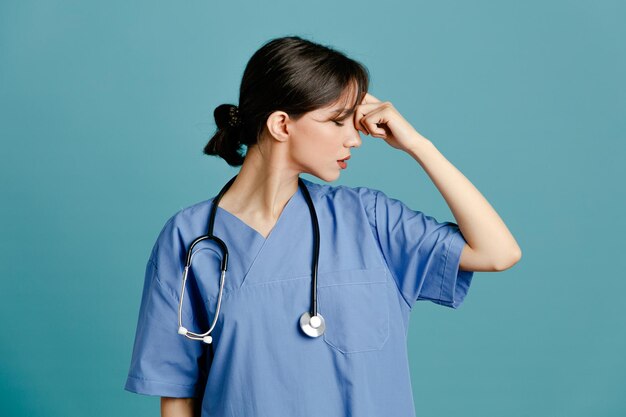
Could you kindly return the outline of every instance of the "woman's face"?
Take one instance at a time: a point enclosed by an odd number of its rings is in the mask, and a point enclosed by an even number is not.
[[[329,106],[305,113],[297,120],[288,120],[286,129],[289,135],[290,165],[299,172],[308,173],[328,182],[332,182],[338,178],[343,168],[338,161],[351,156],[352,147],[359,147],[362,141],[354,123],[354,113],[348,113],[354,97],[349,100],[341,99]]]

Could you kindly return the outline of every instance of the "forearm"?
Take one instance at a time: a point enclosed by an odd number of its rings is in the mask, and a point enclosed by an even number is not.
[[[161,417],[194,417],[194,412],[195,402],[194,398],[177,398],[161,397]]]
[[[438,189],[449,206],[464,237],[471,249],[479,257],[492,263],[496,269],[504,269],[518,261],[521,256],[521,250],[516,241],[498,214],[471,182],[451,163],[442,155],[432,142],[418,134],[411,147],[407,151],[422,167]]]

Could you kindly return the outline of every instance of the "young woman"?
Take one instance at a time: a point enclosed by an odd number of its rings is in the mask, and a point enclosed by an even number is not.
[[[367,92],[369,80],[366,68],[337,50],[294,36],[270,40],[253,55],[244,71],[238,106],[220,105],[214,111],[218,129],[203,151],[224,158],[229,165],[242,167],[218,195],[181,210],[169,218],[159,234],[148,261],[127,390],[161,397],[162,415],[215,417],[344,416],[414,416],[406,337],[410,312],[418,299],[458,309],[468,291],[474,271],[503,271],[519,261],[522,252],[502,220],[476,188],[425,138],[414,129],[390,102],[382,102]],[[412,155],[433,181],[459,223],[440,222],[373,188],[321,185],[298,177],[304,172],[330,183],[338,178],[354,148],[361,145],[360,133],[384,140],[389,146]]]

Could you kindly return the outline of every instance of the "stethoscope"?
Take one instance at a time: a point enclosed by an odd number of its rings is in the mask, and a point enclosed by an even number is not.
[[[208,227],[208,234],[196,238],[191,244],[186,253],[186,259],[183,274],[178,311],[178,333],[192,340],[200,340],[208,344],[212,343],[211,333],[216,325],[221,305],[223,289],[228,260],[228,250],[226,244],[213,234],[216,211],[223,194],[228,190],[237,177],[236,174],[222,189],[212,203]],[[204,333],[196,333],[190,331],[182,325],[182,309],[186,283],[188,273],[194,253],[193,248],[200,242],[207,239],[215,241],[222,251],[221,272],[218,298],[215,316],[208,331]],[[298,178],[298,184],[303,193],[309,209],[313,225],[315,237],[313,268],[313,273],[311,285],[311,311],[305,311],[300,317],[299,324],[303,332],[310,337],[318,337],[325,332],[325,320],[317,310],[317,274],[319,255],[319,226],[315,209],[309,193],[301,178]]]

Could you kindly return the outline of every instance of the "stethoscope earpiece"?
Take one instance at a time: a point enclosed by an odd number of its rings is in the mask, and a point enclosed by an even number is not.
[[[201,340],[193,337],[189,337],[190,333],[186,328],[182,326],[178,328],[178,334],[188,337],[195,340]],[[204,343],[209,344],[213,343],[212,342],[212,336],[208,335],[207,336],[203,336],[201,339]]]

